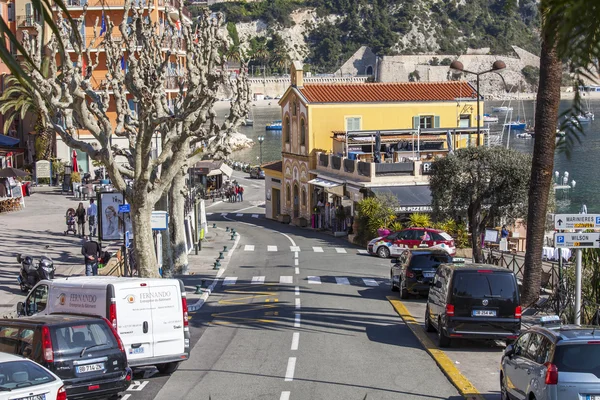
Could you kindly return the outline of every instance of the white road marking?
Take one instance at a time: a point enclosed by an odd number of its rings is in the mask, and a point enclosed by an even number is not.
[[[301,324],[301,317],[299,313],[296,313],[295,315],[295,319],[294,326],[295,328],[299,328]]]
[[[149,382],[150,381],[142,381],[142,382],[133,380],[135,381],[132,381],[127,391],[142,391],[144,388]]]
[[[128,400],[131,396],[131,394],[126,394],[124,395],[119,399],[124,400]]]
[[[295,262],[295,266],[298,266],[299,265],[299,261],[300,260],[296,259],[293,261]]]
[[[366,250],[357,250],[357,253],[360,254],[368,254],[368,251]]]
[[[245,245],[244,250],[245,251],[254,251],[255,247],[254,245]]]
[[[293,335],[291,349],[293,351],[298,350],[299,342],[299,332],[294,332]]]
[[[295,289],[295,294],[296,296],[300,295],[300,290],[299,286],[296,286]]]
[[[284,391],[281,393],[280,400],[289,400],[290,398],[290,394],[292,393],[288,391]]]
[[[295,274],[298,275],[300,271],[299,272],[299,267],[295,267]]]
[[[294,258],[296,258],[297,260],[298,256],[298,251],[297,251],[295,252],[294,253]]]
[[[280,276],[280,284],[289,283],[289,284],[293,283],[293,276]]]
[[[370,286],[377,286],[379,285],[376,280],[369,278],[364,278],[362,279],[365,285]]]
[[[299,252],[301,251],[299,246],[290,246],[290,251],[295,252]]]
[[[228,215],[228,213],[221,213],[221,216],[225,216],[224,217]]]
[[[276,231],[272,231],[280,234],[285,237],[290,241],[293,246],[296,246],[296,244],[294,240],[288,235],[284,233]]]
[[[336,252],[341,254],[346,253],[347,253],[346,249],[342,248],[335,248]]]
[[[259,214],[252,214],[252,218],[259,218]]]
[[[242,213],[238,213],[237,212],[236,217],[241,217],[244,215]]]
[[[300,309],[301,307],[301,300],[300,298],[296,298],[295,301],[295,307],[296,309]]]
[[[235,285],[236,281],[237,281],[237,277],[228,277],[223,280],[223,285]]]
[[[348,278],[342,277],[335,277],[337,285],[349,285],[350,283]]]
[[[319,276],[308,276],[307,279],[309,284],[321,284],[321,280]]]
[[[212,213],[206,213],[206,216],[210,216],[214,214]]]
[[[296,357],[291,357],[289,358],[285,377],[285,381],[293,381],[294,374],[296,361]]]
[[[214,202],[211,204],[205,207],[208,208],[209,208],[217,205],[223,203],[223,201],[221,200]]]
[[[254,276],[252,279],[251,284],[263,284],[265,280],[265,276]]]
[[[276,252],[277,250],[277,246],[269,245],[267,248],[268,251],[271,252]]]
[[[318,253],[322,253],[323,252],[323,248],[321,247],[313,247],[313,251]]]

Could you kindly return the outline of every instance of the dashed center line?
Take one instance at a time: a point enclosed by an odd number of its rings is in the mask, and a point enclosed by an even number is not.
[[[292,343],[291,348],[292,351],[298,350],[299,342],[299,332],[294,332],[293,335]]]
[[[288,283],[293,283],[293,276],[280,276],[280,282],[281,284]]]
[[[324,251],[322,247],[313,247],[313,251],[317,253],[323,253]]]
[[[295,252],[299,252],[301,251],[299,246],[290,246],[290,251]]]
[[[295,328],[299,328],[301,324],[301,315],[300,313],[296,313],[295,315],[295,319],[294,326]]]
[[[270,244],[267,248],[267,251],[270,252],[277,252],[277,246],[271,245]]]
[[[307,279],[309,284],[321,284],[321,280],[319,276],[308,276]]]
[[[296,309],[300,309],[301,307],[301,300],[300,298],[296,298],[295,301],[295,307]]]
[[[297,259],[294,260],[295,266],[298,266],[299,264],[299,260]]]
[[[300,290],[299,286],[296,286],[295,289],[295,294],[296,296],[300,295]]]
[[[335,248],[336,252],[341,254],[346,253],[348,252],[343,248]]]
[[[288,391],[284,391],[281,393],[280,400],[289,400],[290,398],[290,394],[292,393]]]
[[[255,247],[254,245],[245,245],[244,250],[245,251],[254,251]]]
[[[349,285],[349,279],[344,277],[336,277],[336,283],[340,285]]]
[[[366,286],[378,286],[378,282],[373,279],[368,278],[364,278],[362,279]]]
[[[293,381],[295,368],[296,361],[296,357],[291,357],[289,358],[285,377],[285,381]]]
[[[251,284],[264,284],[265,278],[265,276],[254,276],[252,279]]]
[[[223,285],[235,285],[236,281],[237,281],[237,277],[226,277],[223,281]]]
[[[295,274],[298,275],[300,273],[299,268],[300,267],[295,267]]]

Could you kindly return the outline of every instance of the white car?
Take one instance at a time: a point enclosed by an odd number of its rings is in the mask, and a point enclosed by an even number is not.
[[[61,379],[47,369],[32,361],[12,354],[4,353],[0,353],[0,400],[18,399],[35,400],[67,400],[67,394]]]

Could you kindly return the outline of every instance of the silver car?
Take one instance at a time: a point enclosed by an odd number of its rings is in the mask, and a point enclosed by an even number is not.
[[[507,346],[501,361],[500,383],[502,399],[573,400],[600,400],[600,328],[564,325],[553,328],[538,326],[533,327],[523,332],[513,345]]]

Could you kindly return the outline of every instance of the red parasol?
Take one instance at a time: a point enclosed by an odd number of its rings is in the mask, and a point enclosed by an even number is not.
[[[77,153],[75,149],[74,149],[72,153],[72,172],[79,172],[78,168],[77,157]]]

